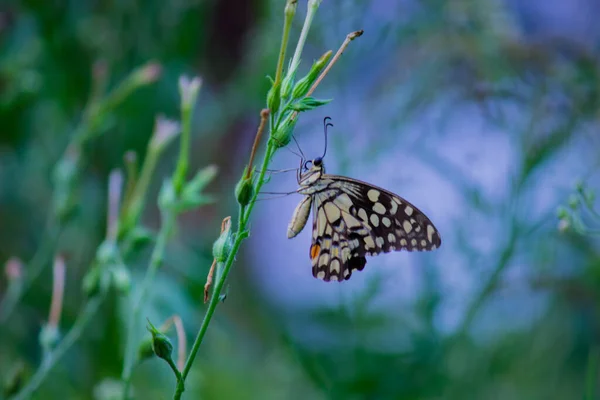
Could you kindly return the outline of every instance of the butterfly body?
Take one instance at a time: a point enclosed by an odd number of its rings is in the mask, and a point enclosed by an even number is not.
[[[313,219],[312,242],[309,253],[312,263],[313,277],[327,281],[342,281],[350,278],[354,270],[362,270],[366,264],[366,256],[372,256],[393,251],[425,251],[437,249],[442,244],[439,233],[430,220],[416,207],[404,199],[388,191],[361,181],[341,176],[325,174],[322,158],[317,158],[311,161],[302,161],[297,177],[299,185],[297,192],[305,196],[296,209],[288,227],[288,238],[294,237],[304,229],[312,209]]]

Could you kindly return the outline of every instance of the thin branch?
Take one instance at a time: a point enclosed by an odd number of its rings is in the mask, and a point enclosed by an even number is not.
[[[335,63],[336,63],[343,53],[348,45],[356,38],[361,36],[364,32],[363,29],[347,34],[346,38],[336,53],[311,87],[305,96],[310,96],[328,73]]]
[[[244,179],[249,179],[252,172],[252,168],[256,152],[259,144],[267,122],[270,112],[267,108],[260,111],[260,121],[259,126],[257,130],[252,148],[248,165]]]

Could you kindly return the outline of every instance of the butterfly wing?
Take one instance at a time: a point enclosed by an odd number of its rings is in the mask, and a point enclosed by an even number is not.
[[[440,234],[428,217],[416,207],[404,199],[388,191],[357,180],[339,176],[323,175],[323,182],[327,182],[326,189],[313,194],[313,237],[310,253],[313,266],[313,276],[326,281],[335,280],[340,281],[349,279],[354,270],[362,270],[367,262],[365,256],[371,256],[392,251],[427,251],[437,249],[441,244]]]

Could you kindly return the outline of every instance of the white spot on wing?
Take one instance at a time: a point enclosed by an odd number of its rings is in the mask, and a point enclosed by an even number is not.
[[[376,227],[380,226],[379,225],[379,217],[375,214],[371,214],[370,219],[371,224]]]
[[[375,202],[377,202],[379,198],[380,193],[378,190],[374,189],[370,189],[367,193],[367,195],[370,201]]]
[[[392,201],[391,204],[390,213],[391,215],[395,215],[396,212],[399,204],[394,201]]]
[[[340,265],[339,260],[335,259],[333,259],[330,264],[330,270],[333,273],[339,274],[340,270]]]
[[[427,227],[427,237],[430,243],[431,242],[433,241],[433,235],[435,231],[434,227],[433,226],[429,224]]]
[[[389,218],[385,217],[383,217],[382,220],[383,225],[386,227],[390,227],[391,225],[391,220]]]
[[[403,229],[407,232],[405,233],[410,233],[412,230],[412,225],[409,221],[405,220],[404,219],[403,225]]]
[[[365,210],[361,208],[358,212],[358,216],[363,220],[363,222],[367,223],[368,221],[368,216]]]
[[[379,214],[384,214],[386,210],[385,211],[385,207],[381,203],[377,202],[373,205],[373,211],[377,212]]]
[[[409,216],[411,216],[413,212],[413,208],[409,206],[406,206],[405,211],[405,213]]]
[[[365,249],[371,248],[375,248],[375,243],[371,237],[369,236],[365,236],[364,239],[365,245]]]
[[[394,234],[389,232],[387,237],[389,242],[392,243],[396,241],[396,238]]]

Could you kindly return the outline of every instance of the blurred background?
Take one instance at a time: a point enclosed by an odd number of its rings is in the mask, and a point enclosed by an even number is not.
[[[308,38],[300,73],[329,49],[336,50],[349,32],[364,28],[365,34],[353,42],[314,95],[334,102],[301,116],[295,134],[305,154],[312,158],[323,153],[322,117],[333,119],[326,164],[328,173],[346,175],[381,186],[408,199],[427,214],[441,232],[443,247],[431,253],[396,253],[369,259],[366,269],[342,284],[313,279],[309,260],[310,228],[293,240],[286,239],[286,227],[300,197],[295,195],[258,202],[252,217],[250,239],[244,243],[230,276],[227,299],[220,305],[188,379],[184,398],[227,399],[600,399],[600,258],[598,236],[600,217],[592,211],[594,189],[600,185],[600,57],[600,3],[594,0],[552,1],[531,0],[379,1],[323,0]],[[0,320],[0,371],[5,393],[31,376],[41,362],[40,329],[47,320],[52,293],[52,258],[55,253],[65,256],[66,282],[60,333],[68,331],[86,299],[80,285],[106,233],[108,175],[112,169],[124,169],[123,154],[133,150],[143,161],[157,114],[179,119],[178,76],[202,76],[203,82],[193,124],[191,169],[216,164],[219,174],[206,190],[219,201],[180,217],[144,314],[158,325],[176,313],[181,317],[190,343],[199,328],[205,308],[202,292],[222,218],[238,214],[233,191],[247,160],[270,81],[264,76],[274,74],[282,28],[283,2],[274,0],[74,1],[4,0],[0,6],[0,262],[7,264],[0,280],[0,302],[25,275],[31,262],[44,266],[7,317]],[[120,378],[129,309],[126,297],[115,295],[104,303],[86,330],[50,374],[33,398],[112,399]],[[75,208],[59,235],[45,228],[56,201],[57,178],[53,172],[84,115],[97,81],[104,79],[109,90],[149,61],[160,67],[160,76],[127,96],[109,112],[97,134],[83,145]],[[164,362],[152,358],[135,369],[132,383],[137,398],[157,399],[170,397],[176,381]],[[170,145],[156,167],[142,221],[152,231],[161,225],[156,198],[161,183],[174,169],[178,145]],[[127,261],[134,293],[148,265],[150,245]],[[296,189],[295,175],[275,174],[264,190],[287,191]],[[299,0],[288,55],[293,51],[306,11],[306,0]],[[283,149],[276,154],[273,168],[296,168],[299,159]]]

